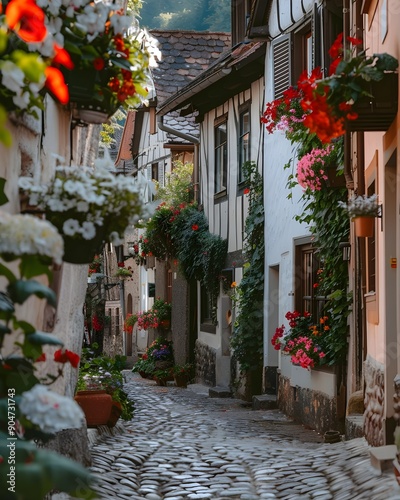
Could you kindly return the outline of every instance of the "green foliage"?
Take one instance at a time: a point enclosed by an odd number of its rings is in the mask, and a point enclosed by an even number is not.
[[[245,252],[247,263],[244,270],[243,278],[235,291],[234,301],[237,312],[231,344],[235,357],[238,361],[242,372],[248,372],[263,366],[263,307],[264,271],[264,256],[265,252],[264,237],[263,181],[254,162],[246,162],[243,167],[245,183],[249,188],[249,210],[245,226]]]
[[[318,285],[319,295],[327,297],[323,313],[330,317],[330,330],[318,339],[318,343],[326,355],[326,361],[329,365],[344,363],[347,352],[347,318],[350,311],[351,299],[347,291],[348,287],[348,275],[347,262],[343,261],[342,252],[339,248],[339,242],[349,241],[349,219],[343,216],[343,210],[338,203],[347,200],[347,188],[329,188],[325,186],[320,190],[313,190],[307,189],[303,194],[302,199],[304,203],[302,214],[295,217],[300,222],[308,224],[313,237],[313,243],[318,252],[321,263]],[[340,166],[343,158],[343,144],[341,140],[337,145],[336,152],[338,165]]]
[[[169,176],[166,186],[158,189],[158,197],[164,200],[157,208],[154,214],[146,224],[146,233],[139,241],[138,250],[138,256],[152,255],[161,260],[172,258],[178,260],[180,271],[187,280],[198,280],[209,292],[212,311],[216,312],[216,303],[219,292],[220,283],[218,277],[224,266],[227,252],[227,241],[217,235],[210,233],[206,216],[194,203],[188,203],[192,186],[193,165],[175,161],[175,168]],[[212,319],[216,324],[216,316]]]
[[[189,203],[191,199],[193,184],[192,180],[193,170],[193,163],[183,163],[180,161],[175,161],[173,165],[174,167],[171,173],[166,173],[165,186],[161,187],[158,181],[154,181],[156,188],[156,199],[162,200],[164,202],[169,206],[178,206],[183,203]]]

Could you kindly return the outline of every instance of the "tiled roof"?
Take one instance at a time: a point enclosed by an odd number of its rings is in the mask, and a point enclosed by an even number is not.
[[[158,105],[194,79],[198,74],[206,69],[215,61],[220,57],[223,52],[230,48],[231,41],[231,37],[229,33],[219,32],[207,32],[164,30],[151,30],[150,33],[158,40],[160,49],[162,54],[162,59],[157,67],[152,70]]]

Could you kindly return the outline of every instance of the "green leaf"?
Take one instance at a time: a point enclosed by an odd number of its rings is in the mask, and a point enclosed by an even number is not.
[[[0,276],[4,276],[10,282],[16,281],[17,278],[16,277],[9,268],[1,263],[0,264]]]
[[[40,298],[45,298],[48,302],[48,303],[54,307],[56,307],[56,296],[53,290],[42,284],[34,280],[17,280],[14,282],[9,284],[7,288],[10,296],[13,301],[19,304],[23,304],[32,294]]]
[[[30,333],[30,334],[26,336],[26,340],[29,340],[32,344],[41,345],[63,345],[63,342],[56,337],[47,333],[46,333],[39,331],[35,331],[34,333]]]
[[[43,275],[47,275],[50,282],[52,278],[52,273],[49,267],[53,261],[49,258],[44,256],[36,255],[23,255],[21,259],[19,267],[21,276],[28,279],[38,276]]]
[[[5,183],[6,183],[6,179],[0,177],[0,206],[5,204],[9,201],[4,191]]]

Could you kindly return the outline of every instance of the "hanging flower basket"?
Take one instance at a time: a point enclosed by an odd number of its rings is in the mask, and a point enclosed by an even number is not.
[[[357,237],[371,237],[374,235],[375,219],[374,217],[355,217],[353,219],[355,226],[355,233]]]
[[[63,260],[66,262],[76,264],[90,264],[96,255],[102,252],[102,249],[104,245],[104,234],[102,231],[98,231],[93,239],[89,240],[85,240],[84,238],[71,237],[66,235],[62,235],[64,242],[64,255]]]
[[[102,72],[91,69],[82,69],[78,71],[63,70],[64,76],[69,90],[70,100],[70,107],[73,113],[74,118],[90,124],[99,124],[104,123],[117,111],[118,107],[111,99],[106,99],[107,96],[111,98],[111,93],[107,88],[107,83],[102,75]],[[104,93],[98,90],[104,88]]]
[[[370,81],[367,91],[373,97],[364,96],[357,100],[353,107],[353,111],[358,114],[358,118],[354,120],[347,120],[346,127],[350,132],[359,131],[383,131],[388,129],[396,116],[398,107],[398,74],[394,73],[386,73],[381,81]]]

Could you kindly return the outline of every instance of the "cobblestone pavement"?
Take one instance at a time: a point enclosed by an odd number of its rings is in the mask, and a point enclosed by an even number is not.
[[[341,500],[352,499],[367,500],[400,499],[400,491],[390,470],[381,476],[371,466],[366,441],[361,439],[326,445],[318,434],[292,422],[276,410],[253,410],[237,399],[210,399],[205,391],[158,386],[152,381],[141,379],[138,375],[125,372],[126,379],[125,387],[136,406],[133,420],[124,424],[121,432],[112,436],[104,435],[92,446],[93,472],[98,479],[99,498],[138,499],[156,500],[207,499],[224,500],[291,499]]]

